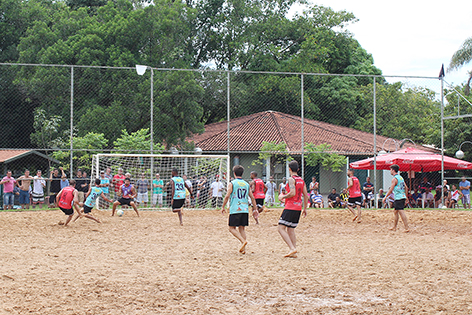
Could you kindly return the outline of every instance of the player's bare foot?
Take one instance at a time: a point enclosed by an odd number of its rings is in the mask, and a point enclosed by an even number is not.
[[[239,252],[242,254],[245,254],[246,253],[245,248],[246,250],[246,246],[248,242],[246,240],[242,245],[240,249],[239,248]]]
[[[355,222],[357,220],[358,216],[356,214],[352,221]]]
[[[409,233],[411,231],[408,229],[406,230],[404,230],[403,233]]]
[[[292,258],[297,258],[297,250],[295,249],[291,251],[286,255],[283,257]]]
[[[389,230],[394,231],[396,231],[396,227],[393,227],[389,228]]]
[[[62,225],[66,224],[62,221],[58,222],[58,225]]]

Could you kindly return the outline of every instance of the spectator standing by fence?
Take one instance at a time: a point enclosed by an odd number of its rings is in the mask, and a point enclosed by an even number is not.
[[[146,207],[149,200],[148,196],[149,182],[145,177],[145,173],[141,173],[141,177],[137,182],[137,199],[136,201],[138,207],[141,203]]]
[[[37,204],[40,204],[41,209],[44,202],[44,189],[46,186],[46,182],[44,178],[43,179],[41,170],[38,170],[36,176],[34,176],[33,181],[33,188],[32,195],[33,207],[34,209]]]
[[[49,179],[50,183],[49,207],[52,208],[56,206],[56,201],[55,203],[56,195],[60,192],[61,188],[61,177],[59,174],[58,169],[53,169],[55,170],[50,171],[50,175]]]
[[[14,204],[14,188],[16,185],[16,180],[12,177],[12,173],[11,171],[7,171],[7,173],[5,177],[0,181],[0,185],[4,184],[3,194],[4,208],[5,210],[10,209],[12,209]]]
[[[465,209],[466,208],[470,208],[470,182],[466,180],[467,179],[463,176],[461,179],[461,181],[459,184],[459,189],[461,190],[462,196],[463,194],[462,201]]]
[[[33,178],[30,174],[29,170],[25,170],[25,173],[17,179],[17,184],[20,189],[19,203],[23,210],[24,209],[28,209],[30,204],[30,195],[31,183],[33,179]]]

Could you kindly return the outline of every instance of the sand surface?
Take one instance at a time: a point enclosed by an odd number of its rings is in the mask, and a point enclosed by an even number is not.
[[[351,222],[352,216],[345,210],[310,210],[297,229],[299,255],[297,259],[283,257],[289,250],[277,232],[277,222],[281,209],[261,214],[259,227],[251,223],[247,230],[248,240],[247,255],[238,253],[239,243],[227,230],[227,217],[216,211],[185,211],[184,226],[179,226],[177,215],[170,212],[146,211],[138,219],[132,211],[126,211],[123,217],[110,217],[110,211],[93,211],[104,223],[99,224],[87,219],[81,219],[67,227],[57,224],[66,218],[60,211],[0,212],[0,314],[301,314],[472,314],[472,243],[471,239],[472,211],[406,211],[411,223],[412,233],[402,233],[403,225],[395,232],[387,230],[393,219],[392,210],[365,210],[362,224]]]

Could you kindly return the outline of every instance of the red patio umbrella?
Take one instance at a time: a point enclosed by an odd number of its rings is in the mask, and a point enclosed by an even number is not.
[[[395,164],[399,165],[401,171],[429,172],[434,171],[441,171],[441,164],[442,156],[439,154],[429,152],[410,147],[390,153],[377,156],[376,162],[378,170],[388,170],[391,165]],[[472,163],[447,156],[444,156],[444,170],[451,170],[472,169]],[[354,169],[363,169],[374,170],[374,159],[371,158],[366,159],[350,163],[350,167]]]

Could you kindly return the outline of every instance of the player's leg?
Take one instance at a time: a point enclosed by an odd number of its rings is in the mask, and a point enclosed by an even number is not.
[[[118,205],[121,205],[121,202],[118,200],[113,203],[112,212],[111,216],[114,216],[116,209]]]
[[[357,222],[360,223],[361,223],[361,214],[362,210],[361,209],[361,205],[359,204],[357,204]]]
[[[278,227],[278,231],[282,238],[285,242],[289,248],[289,254],[285,255],[285,257],[296,257],[296,255],[297,251],[295,246],[292,241],[292,237],[290,233],[289,235],[289,228],[288,227],[281,224],[279,224]]]
[[[405,232],[409,232],[410,231],[408,221],[406,214],[404,210],[399,210],[397,211],[403,222],[405,229],[404,233]],[[398,222],[398,219],[397,220]]]
[[[130,203],[129,203],[132,208],[134,209],[138,217],[139,217],[139,213],[136,205],[134,201],[130,201]]]
[[[70,221],[72,220],[73,216],[73,214],[70,215],[69,214],[64,225],[65,226],[67,226]]]
[[[398,222],[399,220],[399,210],[394,210],[394,221],[393,225],[390,229],[390,230],[395,231],[396,231]]]

